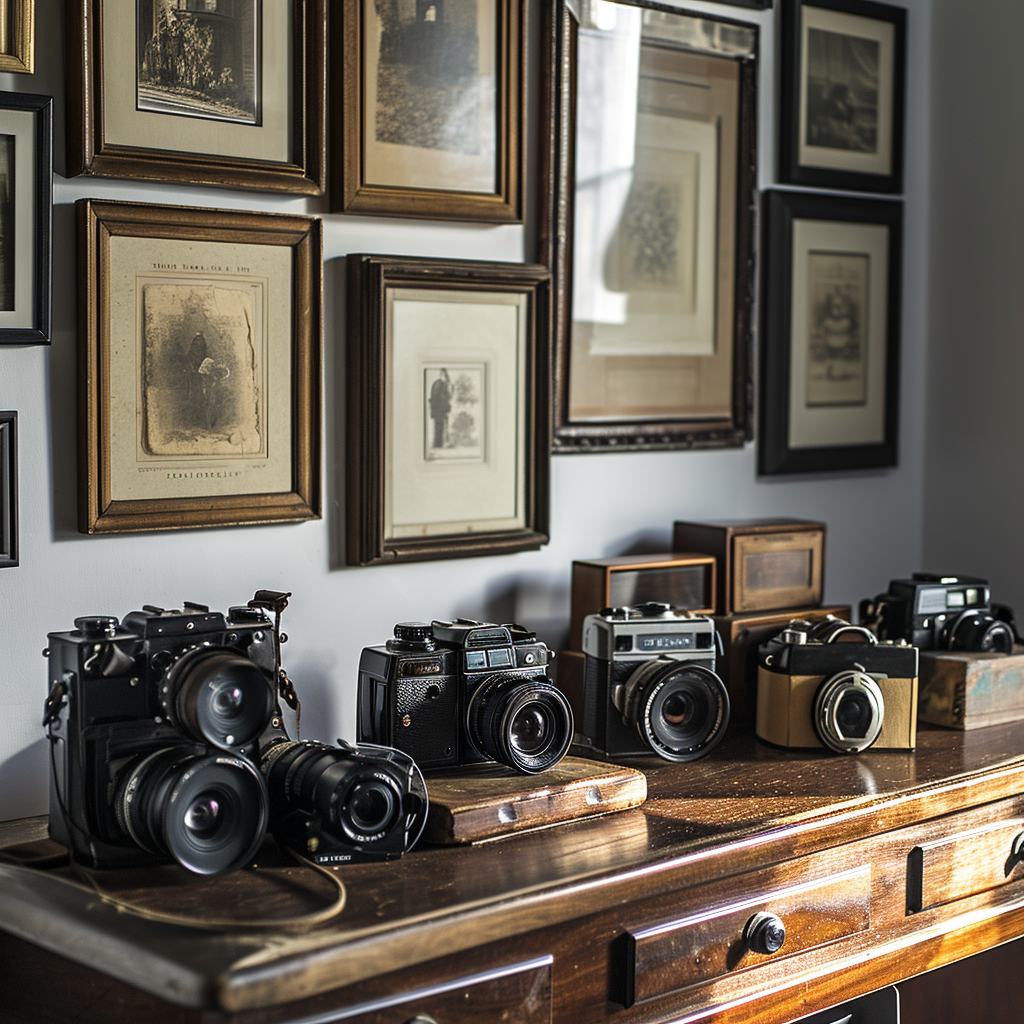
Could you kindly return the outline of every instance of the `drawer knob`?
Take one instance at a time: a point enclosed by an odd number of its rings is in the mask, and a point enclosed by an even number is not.
[[[774,954],[780,950],[785,942],[786,932],[784,923],[777,915],[765,912],[754,915],[748,922],[744,932],[744,937],[748,947],[752,952],[768,955]]]
[[[436,1021],[432,1017],[418,1013],[417,1015],[405,1022],[405,1024],[436,1024]]]

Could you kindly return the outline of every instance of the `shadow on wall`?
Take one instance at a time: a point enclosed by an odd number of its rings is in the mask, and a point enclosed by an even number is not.
[[[49,780],[49,765],[47,757],[47,741],[41,738],[0,764],[0,792],[5,793],[5,808],[6,816],[13,819],[37,815],[47,805]]]

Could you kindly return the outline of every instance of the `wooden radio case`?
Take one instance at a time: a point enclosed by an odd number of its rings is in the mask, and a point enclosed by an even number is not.
[[[678,521],[674,524],[673,547],[680,551],[693,551],[715,556],[717,560],[717,615],[820,606],[823,592],[825,541],[825,523],[811,521],[775,518],[767,519],[696,522]]]
[[[714,556],[707,554],[669,553],[664,554],[621,556],[610,558],[574,561],[572,567],[571,613],[569,650],[582,650],[583,619],[607,607],[618,607],[652,601],[663,602],[684,610],[710,615],[715,608],[716,562]]]

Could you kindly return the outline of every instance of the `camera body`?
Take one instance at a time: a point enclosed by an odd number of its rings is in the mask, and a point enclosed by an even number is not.
[[[205,873],[237,867],[260,844],[267,825],[266,789],[251,759],[274,706],[273,663],[273,624],[262,612],[245,607],[231,609],[227,616],[200,605],[186,604],[183,610],[169,611],[149,606],[124,618],[92,616],[75,619],[75,630],[49,634],[48,660],[51,691],[46,714],[51,760],[49,834],[68,848],[75,860],[95,868],[126,867],[179,860],[190,869]],[[186,808],[176,819],[169,818],[171,804]],[[152,801],[159,805],[150,815],[142,805]],[[230,827],[238,832],[233,840],[219,829]],[[218,807],[226,816],[217,827]]]
[[[532,774],[552,768],[567,750],[573,733],[572,714],[565,697],[548,681],[547,667],[554,654],[534,633],[519,625],[485,623],[467,619],[399,623],[386,645],[364,648],[360,660],[357,716],[359,741],[397,748],[412,757],[423,769],[497,761],[524,773]]]
[[[903,640],[879,641],[870,630],[831,616],[814,624],[798,619],[758,649],[757,736],[782,747],[805,748],[826,747],[839,753],[856,753],[866,749],[913,749],[916,744],[918,681],[918,650]]]
[[[1012,653],[1015,636],[1012,611],[1005,606],[991,606],[988,580],[975,577],[914,573],[912,578],[891,580],[887,593],[860,602],[860,621],[876,632],[880,639],[893,640],[903,639],[921,650],[932,651],[943,650]]]
[[[584,706],[582,732],[576,743],[602,755],[635,755],[653,752],[670,761],[689,761],[706,754],[720,741],[729,722],[729,701],[725,686],[714,670],[719,641],[712,619],[651,601],[634,607],[608,608],[586,617],[583,629],[584,673]]]

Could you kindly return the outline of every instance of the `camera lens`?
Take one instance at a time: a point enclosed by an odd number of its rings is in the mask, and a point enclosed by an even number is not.
[[[814,723],[817,734],[824,746],[841,753],[856,753],[868,748],[875,742],[881,730],[884,716],[884,701],[877,682],[861,671],[849,670],[825,680],[817,691],[814,708]]]
[[[948,649],[953,650],[1009,654],[1013,652],[1014,640],[1013,630],[1008,623],[993,618],[984,611],[968,610],[957,618],[949,628],[947,636]]]
[[[706,667],[661,658],[645,662],[630,676],[625,688],[624,703],[626,723],[636,730],[643,742],[664,759],[679,762],[693,760],[705,755],[720,742],[728,725],[730,706],[727,692],[720,678]]]
[[[378,762],[354,756],[351,748],[306,741],[281,743],[267,752],[262,764],[276,818],[295,810],[316,816],[325,830],[354,843],[374,843],[393,836],[396,829],[403,829],[403,799],[406,790],[405,779],[383,759]],[[420,834],[418,829],[407,842],[410,846]]]
[[[172,747],[147,756],[130,766],[123,776],[115,798],[115,813],[120,824],[138,845],[151,853],[174,860],[187,869],[200,874],[215,874],[233,870],[250,860],[264,838],[268,817],[266,785],[255,767],[246,760],[226,755],[196,756],[190,748]]]
[[[485,678],[474,691],[467,710],[467,730],[472,743],[482,755],[525,774],[538,774],[551,768],[565,755],[573,735],[572,712],[564,695],[546,680],[499,674]]]
[[[242,746],[258,736],[267,725],[274,708],[274,693],[270,678],[254,662],[237,652],[222,648],[201,648],[184,654],[171,669],[164,687],[165,703],[172,718],[190,736],[224,748]]]

